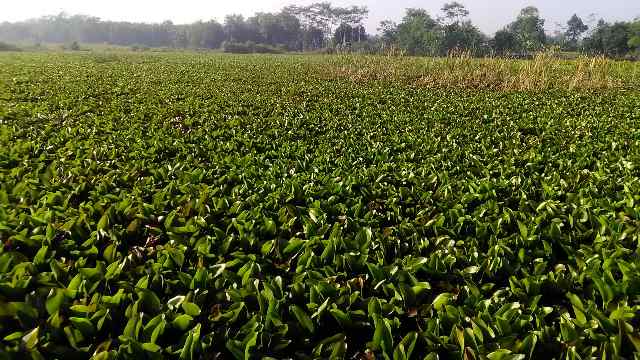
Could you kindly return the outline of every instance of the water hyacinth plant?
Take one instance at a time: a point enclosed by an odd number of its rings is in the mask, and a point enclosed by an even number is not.
[[[498,63],[496,79],[462,78],[458,71],[490,73],[493,60],[438,59],[427,65],[416,59],[166,53],[158,54],[0,54],[0,358],[190,359],[265,358],[445,359],[634,358],[640,349],[640,285],[638,249],[640,218],[640,100],[634,64],[600,64],[598,60],[583,60],[540,69],[538,60]],[[450,70],[441,73],[416,70],[415,66]],[[374,71],[389,64],[390,76]],[[518,77],[527,73],[535,82]]]

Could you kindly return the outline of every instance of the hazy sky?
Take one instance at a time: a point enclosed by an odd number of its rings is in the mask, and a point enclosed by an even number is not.
[[[0,0],[3,4],[0,13],[0,21],[16,21],[46,15],[56,14],[62,11],[72,14],[84,14],[97,16],[103,19],[152,22],[171,20],[175,23],[185,23],[201,20],[217,19],[222,20],[225,14],[238,13],[248,16],[257,11],[276,11],[288,4],[309,4],[314,0],[130,0],[20,0],[16,1]],[[630,20],[640,15],[640,0],[461,0],[471,12],[471,18],[484,32],[491,34],[514,19],[521,8],[528,5],[536,5],[547,20],[547,32],[555,29],[555,23],[564,23],[575,12],[586,20],[591,13],[609,20]],[[420,7],[429,10],[432,15],[436,15],[446,0],[333,0],[334,5],[367,5],[371,11],[366,25],[369,32],[375,32],[378,23],[385,19],[399,20],[407,7]]]

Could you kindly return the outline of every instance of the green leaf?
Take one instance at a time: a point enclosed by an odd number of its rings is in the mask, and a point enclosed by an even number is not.
[[[182,308],[185,313],[186,314],[194,317],[200,315],[201,311],[200,307],[196,304],[189,302],[183,302],[181,306],[182,306]]]
[[[407,360],[411,359],[411,356],[413,352],[419,335],[415,332],[410,332],[401,340],[394,351],[393,356],[393,360]]]
[[[519,221],[517,222],[520,234],[520,236],[524,239],[528,239],[528,230],[526,226],[527,225],[525,225]]]
[[[196,359],[196,354],[199,349],[198,345],[200,341],[200,331],[201,325],[197,324],[189,333],[187,337],[180,353],[180,360],[191,360]]]
[[[218,264],[220,265],[216,265],[212,268],[215,268],[216,270],[213,276],[214,279],[218,277],[225,271],[226,265],[227,264]]]
[[[34,257],[33,262],[34,264],[39,265],[45,264],[46,257],[48,250],[49,246],[42,246],[38,251]]]
[[[464,352],[465,347],[465,343],[464,330],[461,328],[456,326],[453,330],[454,330],[455,336],[457,342],[460,347],[461,352]]]
[[[45,307],[49,315],[51,315],[57,312],[65,301],[65,297],[63,289],[56,289],[51,289],[51,293],[45,303]]]
[[[156,294],[152,291],[146,289],[142,289],[137,292],[139,298],[144,306],[146,312],[155,314],[161,311],[162,307],[161,301]]]
[[[253,331],[247,341],[244,348],[244,360],[250,360],[253,354],[252,355],[252,350],[256,345],[258,336],[257,332]]]
[[[135,313],[127,322],[123,331],[123,337],[137,340],[138,338],[139,332],[141,328],[141,317],[139,313]]]
[[[175,216],[176,216],[176,212],[175,211],[171,211],[167,216],[164,222],[164,226],[166,230],[170,231],[172,228]]]
[[[550,235],[553,240],[558,241],[561,239],[562,232],[561,232],[559,224],[554,222],[551,225]]]
[[[140,219],[133,219],[135,220],[131,221],[127,228],[127,232],[130,234],[134,234],[137,233],[141,225],[141,223]]]
[[[377,315],[374,315],[374,323],[375,329],[372,343],[385,354],[389,356],[393,355],[393,338],[392,334],[390,321]]]
[[[490,360],[521,360],[525,359],[525,355],[519,354],[513,354],[510,350],[504,349],[500,349],[495,351],[488,354],[487,357]]]
[[[478,266],[469,266],[463,270],[464,273],[469,274],[475,274],[479,272],[480,271],[480,267]]]
[[[290,309],[293,313],[298,321],[308,332],[313,333],[314,333],[315,329],[314,325],[311,319],[304,310],[296,305],[291,305]]]
[[[436,311],[439,311],[443,309],[445,305],[449,304],[453,296],[451,293],[441,293],[433,300],[432,305]]]
[[[163,349],[159,346],[153,343],[144,343],[141,345],[144,350],[153,353],[160,353],[162,350]]]
[[[27,351],[31,351],[35,349],[38,343],[39,337],[39,333],[40,329],[41,328],[37,327],[26,333],[22,338],[22,343],[24,347]]]
[[[106,231],[108,227],[109,223],[109,218],[107,213],[105,212],[100,219],[97,225],[97,229],[99,230]]]
[[[189,315],[184,314],[178,316],[173,320],[172,325],[179,330],[184,331],[186,331],[189,327],[190,326],[193,319],[193,317]]]
[[[150,339],[152,343],[156,343],[159,337],[163,335],[165,330],[166,324],[166,320],[162,319],[153,330]]]
[[[312,314],[311,318],[316,318],[320,316],[328,306],[329,304],[329,298],[327,298],[318,308],[314,314]]]
[[[632,345],[633,345],[636,352],[640,352],[640,337],[638,334],[634,333],[627,333],[627,336]]]
[[[580,324],[586,324],[587,319],[586,318],[584,314],[585,309],[583,304],[579,297],[574,294],[570,293],[567,293],[567,296],[572,304],[576,319]]]
[[[84,336],[88,336],[92,335],[95,331],[94,325],[91,322],[91,321],[85,318],[74,317],[70,317],[69,319],[75,328],[80,331],[83,335]]]
[[[381,315],[382,311],[380,302],[378,298],[370,298],[368,304],[368,312],[369,316],[377,315]]]
[[[4,337],[3,340],[7,342],[11,342],[17,340],[21,340],[24,335],[24,332],[20,331],[16,331]]]

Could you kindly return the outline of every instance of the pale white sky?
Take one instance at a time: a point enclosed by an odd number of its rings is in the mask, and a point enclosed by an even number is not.
[[[225,14],[238,13],[248,16],[257,11],[276,11],[288,4],[308,4],[319,0],[155,0],[0,0],[3,4],[0,13],[0,21],[16,21],[46,15],[56,14],[62,11],[72,14],[83,14],[96,16],[102,19],[153,22],[171,20],[175,23],[187,23],[199,20],[217,19],[221,21]],[[547,21],[547,31],[553,30],[557,22],[565,23],[574,12],[586,19],[592,13],[611,21],[632,19],[640,15],[640,0],[461,0],[471,12],[471,18],[484,32],[491,34],[513,20],[521,8],[530,5],[537,6]],[[374,33],[379,22],[385,19],[399,20],[404,13],[404,9],[410,7],[419,7],[427,9],[435,17],[446,0],[333,0],[333,5],[365,5],[369,7],[370,14],[366,24],[368,31]]]

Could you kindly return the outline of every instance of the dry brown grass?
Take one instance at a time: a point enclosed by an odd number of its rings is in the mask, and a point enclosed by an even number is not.
[[[443,58],[426,58],[350,55],[335,56],[328,59],[319,70],[324,77],[346,79],[356,82],[387,81],[425,87],[450,88],[487,89],[507,91],[532,91],[554,89],[586,90],[609,89],[640,89],[640,63],[610,60],[603,57],[580,57],[574,60],[559,59],[553,52],[538,53],[532,60],[517,60],[498,58],[473,58],[466,54],[456,54]]]

